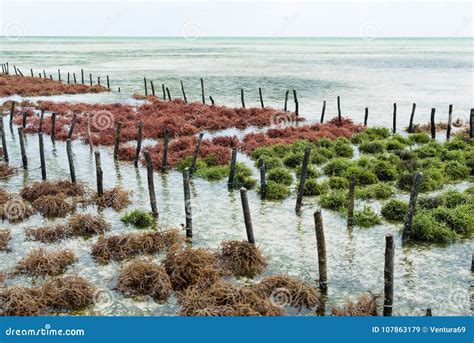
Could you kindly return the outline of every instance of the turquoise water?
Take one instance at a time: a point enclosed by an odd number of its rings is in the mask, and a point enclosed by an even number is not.
[[[398,104],[399,127],[406,126],[413,102],[418,103],[416,121],[427,122],[432,107],[436,108],[438,120],[446,120],[449,103],[454,105],[454,118],[466,119],[468,111],[473,107],[473,60],[474,50],[472,38],[413,39],[313,38],[202,38],[195,39],[173,38],[22,38],[16,41],[0,38],[0,60],[19,66],[26,75],[32,67],[36,74],[43,70],[57,78],[57,69],[61,68],[64,80],[66,72],[79,74],[81,68],[104,80],[109,74],[113,89],[120,87],[123,93],[143,92],[143,76],[153,81],[160,95],[162,82],[169,87],[172,97],[181,97],[180,79],[185,83],[188,99],[200,100],[200,77],[205,78],[206,94],[211,96],[220,104],[240,106],[240,89],[245,88],[247,106],[259,106],[258,87],[262,89],[266,106],[282,107],[286,89],[297,90],[302,114],[311,119],[319,118],[323,101],[327,101],[327,116],[336,115],[336,96],[341,96],[343,114],[362,122],[364,107],[369,107],[369,124],[391,125],[393,102]]]

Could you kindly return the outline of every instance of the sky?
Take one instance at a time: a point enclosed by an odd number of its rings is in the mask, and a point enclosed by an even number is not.
[[[375,38],[383,37],[473,37],[473,1],[467,1],[374,1],[236,1],[148,1],[76,0],[48,1],[0,0],[0,35],[8,37],[21,36],[99,36],[213,37],[217,36],[232,37],[361,37]]]

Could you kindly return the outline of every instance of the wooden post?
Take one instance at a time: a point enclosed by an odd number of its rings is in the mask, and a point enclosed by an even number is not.
[[[265,164],[263,159],[259,159],[258,163],[260,174],[260,195],[262,200],[264,200],[266,197],[267,188],[266,175],[266,169]]]
[[[51,116],[51,139],[53,140],[55,139],[56,129],[56,114],[54,111]]]
[[[367,126],[368,116],[368,107],[365,108],[364,122],[364,126]]]
[[[92,80],[92,75],[90,72],[89,76],[90,86],[92,86],[93,85]]]
[[[190,175],[192,175],[196,170],[196,164],[199,152],[200,147],[204,133],[199,133],[198,139],[196,144],[195,147],[191,164],[189,170]]]
[[[200,81],[201,85],[202,103],[205,104],[205,98],[204,83],[203,79],[201,77]],[[190,171],[191,173],[192,175],[192,171]]]
[[[295,105],[295,114],[297,118],[299,115],[299,104],[297,96],[297,94],[296,90],[293,90],[293,93]]]
[[[186,237],[189,239],[193,238],[192,237],[192,209],[191,202],[190,181],[190,177],[189,168],[186,168],[183,172],[183,182],[184,194],[185,216],[185,221]]]
[[[321,210],[314,211],[314,219],[316,235],[317,245],[317,251],[319,274],[319,286],[322,291],[327,291],[327,267],[325,238],[324,234],[323,223],[321,212]]]
[[[166,92],[164,84],[162,84],[162,90],[163,96],[163,100],[166,100]]]
[[[471,273],[473,273],[474,271],[474,254],[473,252],[471,259]]]
[[[101,77],[99,76],[97,79],[97,83],[100,87],[101,86],[101,82],[100,81]]]
[[[86,115],[87,117],[87,132],[89,143],[91,153],[93,150],[93,145],[91,131],[90,118],[90,114],[88,111]]]
[[[26,128],[27,114],[26,110],[23,110],[22,113],[22,128]]]
[[[166,86],[166,90],[169,102],[170,101],[172,101],[170,94],[169,88],[167,87]]]
[[[263,89],[259,88],[259,94],[261,106],[261,108],[264,108],[264,104],[263,99],[262,90]]]
[[[144,86],[145,96],[149,95],[148,94],[147,83],[146,77],[144,77]]]
[[[301,211],[303,196],[306,177],[309,161],[311,149],[311,145],[308,145],[305,150],[302,167],[299,186],[297,195],[296,208],[295,206],[296,212],[298,215]]]
[[[228,189],[230,190],[234,188],[235,184],[235,172],[237,153],[237,148],[233,146],[232,151],[230,166],[230,169],[228,181]]]
[[[341,126],[342,122],[342,116],[340,102],[340,96],[337,96],[337,102],[338,114],[338,118],[339,126]]]
[[[53,78],[51,74],[50,75],[50,80],[53,80]]]
[[[138,167],[139,155],[140,155],[142,140],[142,131],[143,125],[142,121],[139,121],[138,125],[138,129],[137,144],[135,158],[134,163],[135,167]]]
[[[72,148],[71,138],[68,138],[67,141],[67,154],[69,166],[71,181],[72,183],[76,183],[76,177],[74,163],[73,157]]]
[[[39,132],[43,132],[43,128],[44,116],[45,111],[43,108],[41,111],[40,117],[39,128]]]
[[[34,77],[33,69],[30,69],[31,73],[31,77]]]
[[[432,314],[432,309],[431,308],[427,308],[426,313],[425,317],[426,316],[430,316],[431,318]]]
[[[240,191],[242,206],[243,211],[244,219],[247,235],[248,242],[255,245],[255,241],[251,219],[250,211],[248,201],[246,188],[241,188]]]
[[[77,84],[76,76],[74,72],[73,75],[74,84]]]
[[[20,145],[20,149],[22,158],[22,163],[23,169],[27,169],[27,159],[25,147],[23,132],[22,128],[18,128],[18,132]]]
[[[44,69],[43,72],[44,78],[46,78],[46,73]]]
[[[144,154],[146,162],[147,168],[147,174],[148,188],[152,213],[156,218],[158,216],[158,214],[155,191],[153,173],[153,166],[151,156],[149,152],[145,150]]]
[[[109,91],[110,89],[110,80],[108,75],[106,75],[107,87]]]
[[[397,119],[396,121],[397,111],[397,105],[395,102],[393,105],[393,124],[392,133],[395,134],[396,132],[396,123]]]
[[[431,110],[430,123],[431,135],[431,139],[433,139],[433,141],[436,137],[436,131],[435,114],[435,108],[432,108]]]
[[[150,80],[150,84],[152,92],[152,95],[155,96],[155,91],[154,84],[152,80]]]
[[[81,81],[84,86],[85,81],[84,80],[84,71],[85,70],[81,69]]]
[[[412,133],[413,131],[413,123],[416,107],[416,103],[413,103],[412,107],[412,111],[410,117],[410,119],[408,129],[408,133]]]
[[[95,157],[96,171],[97,191],[99,197],[102,197],[103,195],[103,172],[101,166],[101,159],[99,150],[94,152]]]
[[[288,106],[289,90],[287,90],[285,94],[284,110],[286,112],[287,112]]]
[[[77,113],[75,112],[74,111],[73,116],[71,122],[71,123],[68,134],[68,139],[72,139],[73,132],[77,121]]]
[[[355,188],[356,180],[354,175],[353,174],[350,178],[349,184],[348,199],[348,215],[347,224],[349,228],[353,227],[355,223],[354,211],[355,199]]]
[[[121,130],[122,126],[122,122],[120,120],[117,124],[115,136],[114,151],[113,156],[115,161],[118,157],[118,153],[120,142]]]
[[[474,109],[471,109],[470,118],[470,138],[474,138]]]
[[[67,84],[70,84],[70,72],[68,72],[67,75]]]
[[[15,105],[15,101],[11,101],[10,117],[10,125],[14,124],[13,123],[14,117]]]
[[[324,121],[325,112],[326,108],[326,101],[323,101],[323,105],[321,114],[320,123],[322,124]]]
[[[58,71],[58,80],[61,81],[61,72],[59,68]]]
[[[44,152],[43,133],[41,132],[38,133],[39,141],[40,156],[41,172],[42,176],[42,180],[45,181],[47,180],[46,170],[45,157]]]
[[[181,82],[181,87],[183,98],[185,103],[187,103],[187,99],[184,87],[183,81],[181,79],[180,84]]]
[[[448,119],[447,134],[446,138],[449,142],[451,132],[452,124],[452,114],[453,106],[451,103],[449,106],[448,115]]]
[[[162,160],[161,171],[164,172],[167,170],[167,157],[168,153],[169,137],[169,133],[168,129],[165,129],[163,140],[163,149]]]
[[[419,193],[419,189],[423,176],[422,172],[416,172],[414,177],[414,181],[410,196],[409,205],[404,225],[404,229],[402,235],[402,244],[410,240],[412,229],[413,219],[415,211],[418,193]]]
[[[243,108],[245,108],[245,104],[244,93],[244,89],[241,89],[241,103]]]
[[[0,120],[0,131],[2,143],[3,156],[3,160],[8,163],[9,161],[9,157],[8,152],[6,139],[3,121],[3,117],[1,117]]]
[[[214,106],[215,104],[214,100],[212,96],[209,96],[210,102],[211,100],[211,105]]]
[[[392,316],[393,302],[393,293],[394,271],[394,240],[392,234],[387,234],[385,237],[385,254],[384,277],[384,299],[383,316]]]

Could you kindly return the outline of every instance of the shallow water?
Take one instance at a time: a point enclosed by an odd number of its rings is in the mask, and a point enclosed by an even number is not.
[[[368,290],[379,292],[383,291],[384,237],[387,232],[393,232],[396,238],[394,315],[423,315],[427,307],[432,307],[434,315],[470,315],[470,264],[473,247],[472,241],[461,241],[446,247],[428,246],[401,247],[400,242],[401,227],[387,223],[368,229],[355,228],[350,231],[346,228],[346,220],[337,213],[323,210],[328,259],[329,289],[326,308],[343,302]],[[255,191],[248,194],[257,244],[269,261],[269,267],[261,277],[275,273],[288,273],[313,282],[317,277],[316,243],[313,222],[313,211],[318,208],[317,198],[305,197],[302,215],[298,216],[294,213],[295,195],[281,202],[261,201]],[[217,249],[220,242],[227,239],[246,239],[245,230],[241,208],[239,192],[227,190],[226,181],[210,182],[197,178],[192,181],[193,229],[193,245]],[[98,237],[88,239],[69,239],[61,243],[46,245],[48,250],[71,247],[80,260],[68,270],[76,272],[92,281],[97,287],[104,290],[100,294],[96,305],[86,310],[83,314],[127,315],[173,315],[179,310],[174,297],[164,305],[145,300],[137,301],[125,298],[111,290],[119,273],[120,264],[114,262],[104,266],[96,265],[90,255],[90,247]],[[136,207],[149,208],[146,175],[146,169],[126,162],[114,162],[111,148],[100,147],[106,189],[118,184],[132,191],[133,203],[128,209]],[[155,184],[158,203],[160,226],[178,226],[184,222],[184,205],[181,173],[171,170],[167,175],[155,174]],[[12,270],[17,262],[32,248],[45,245],[37,242],[25,241],[24,231],[26,227],[41,225],[49,222],[38,214],[21,223],[13,225],[6,222],[2,225],[12,229],[12,253],[0,253],[0,271],[7,272]],[[24,185],[41,178],[37,135],[27,135],[26,143],[29,167],[27,171],[19,168],[17,174],[0,182],[1,186],[14,193]],[[65,142],[53,142],[45,135],[45,147],[48,179],[67,179],[69,175]],[[77,178],[91,188],[95,189],[94,159],[87,145],[74,140],[73,147]],[[108,209],[102,212],[104,216],[113,226],[107,235],[134,230],[118,220],[127,210],[119,212]],[[8,118],[3,118],[6,125],[11,165],[20,167],[19,146],[17,134],[13,135],[8,126]],[[40,284],[44,280],[22,276],[7,280],[7,284]],[[244,155],[239,155],[238,160],[253,165]],[[96,213],[97,207],[90,206],[81,210]],[[381,207],[376,201],[372,206]],[[159,261],[162,255],[154,257]],[[398,196],[407,197],[407,193]]]

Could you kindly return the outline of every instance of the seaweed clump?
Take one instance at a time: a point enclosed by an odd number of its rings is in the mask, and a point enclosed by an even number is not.
[[[51,217],[49,218],[58,217],[65,217],[69,213],[75,209],[75,203],[69,202],[63,194],[58,194],[56,195],[48,195],[42,196],[36,199],[32,204],[35,209],[45,217]]]
[[[317,289],[307,282],[303,281],[291,276],[281,274],[283,275],[274,275],[264,278],[255,286],[258,293],[274,302],[279,303],[281,305],[292,306],[301,309],[302,307],[309,309],[315,306],[319,303],[320,293]],[[279,297],[278,301],[274,300],[273,297]]]
[[[120,218],[122,222],[127,223],[125,224],[130,224],[139,228],[145,228],[149,227],[153,225],[155,221],[153,215],[150,213],[139,209],[135,209],[131,211],[130,211]]]
[[[11,238],[11,234],[10,230],[6,229],[0,229],[0,251],[4,251],[8,252],[11,250],[9,246],[9,242]]]
[[[117,186],[109,190],[104,191],[102,196],[95,194],[93,201],[100,207],[103,208],[109,207],[117,211],[121,210],[129,205],[130,203],[129,193],[118,186]]]
[[[96,243],[92,246],[91,253],[96,262],[103,264],[113,261],[119,261],[139,255],[152,255],[179,244],[183,239],[178,229],[173,229],[161,232],[157,231],[139,232],[135,232],[124,235],[115,235],[107,237],[100,236]]]
[[[73,264],[76,260],[75,254],[69,250],[58,250],[49,254],[42,248],[32,250],[26,257],[25,257],[20,260],[15,269],[14,275],[25,274],[32,276],[56,276],[65,272],[69,265]]]
[[[42,314],[45,308],[45,304],[43,300],[40,288],[29,288],[21,286],[13,286],[0,291],[0,298],[2,305],[0,308],[0,314],[6,316],[37,316]]]
[[[69,197],[84,196],[84,186],[80,184],[71,182],[69,181],[63,180],[61,181],[41,181],[35,182],[30,185],[23,187],[20,193],[21,197],[29,202],[33,202],[39,198],[45,196],[50,196],[62,194],[65,197]]]
[[[0,164],[0,178],[4,179],[16,173],[16,168],[10,166],[6,163],[2,162]]]
[[[263,298],[252,289],[247,287],[240,288],[220,280],[204,290],[197,286],[189,287],[180,297],[181,308],[180,315],[185,316],[279,316],[283,314],[282,309],[272,304],[267,298]]]
[[[130,262],[122,269],[115,288],[120,292],[132,296],[141,296],[148,295],[158,302],[162,302],[167,300],[171,292],[172,288],[168,275],[163,267],[150,261],[142,259],[138,259]]]
[[[339,307],[335,306],[331,307],[331,315],[334,316],[378,316],[378,296],[371,293],[367,293],[362,295],[354,301],[350,300],[345,304]]]
[[[265,270],[267,264],[264,257],[256,246],[246,241],[224,241],[221,245],[221,253],[220,257],[222,261],[223,266],[237,276],[245,276],[251,278],[261,273]]]
[[[62,310],[78,310],[87,307],[93,303],[94,295],[96,292],[96,288],[88,281],[82,277],[75,275],[66,275],[66,276],[54,278],[46,283],[42,286],[42,295],[45,301],[46,305],[53,309]]]
[[[384,218],[390,221],[401,222],[405,219],[408,209],[408,203],[404,201],[396,199],[392,199],[382,206],[381,213]]]

